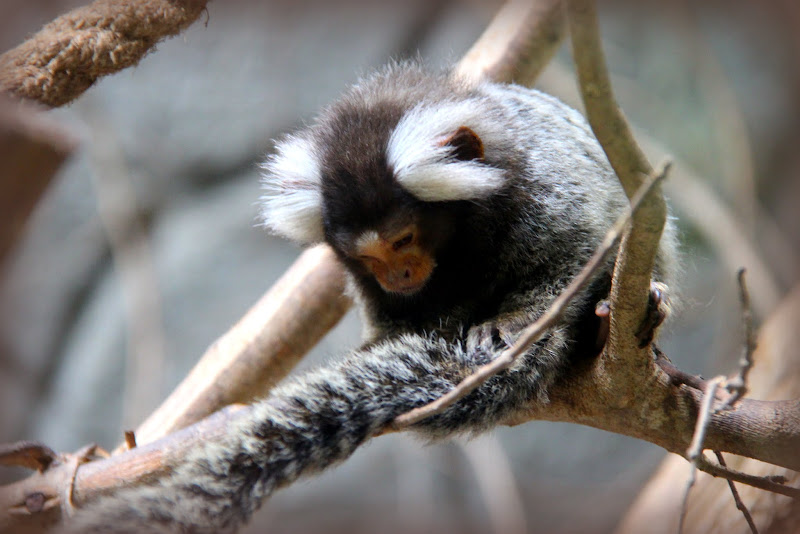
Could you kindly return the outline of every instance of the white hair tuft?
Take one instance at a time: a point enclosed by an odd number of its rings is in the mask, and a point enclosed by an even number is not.
[[[322,202],[320,189],[321,175],[318,156],[312,142],[302,137],[289,136],[276,146],[276,153],[268,158],[262,166],[262,188],[264,193],[261,198],[261,217],[263,224],[273,232],[301,244],[309,244],[322,241],[324,236],[322,221]]]
[[[414,108],[403,117],[393,131],[388,144],[387,157],[398,181],[406,190],[421,200],[430,201],[472,200],[484,198],[503,186],[505,179],[504,170],[476,161],[462,161],[451,157],[452,148],[442,141],[465,125],[476,133],[486,147],[500,144],[504,134],[502,126],[490,117],[481,114],[480,110],[486,108],[472,99],[462,101],[439,104],[435,106],[421,105]]]

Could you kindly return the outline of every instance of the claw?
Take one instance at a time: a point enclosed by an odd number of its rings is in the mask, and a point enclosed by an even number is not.
[[[659,282],[651,282],[650,292],[646,316],[636,334],[639,343],[639,347],[643,348],[651,344],[656,335],[658,327],[662,324],[668,315],[670,310],[670,306],[667,296],[667,286]]]

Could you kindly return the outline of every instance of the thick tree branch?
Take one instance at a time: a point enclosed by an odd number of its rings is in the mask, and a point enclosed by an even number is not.
[[[456,70],[458,75],[471,79],[488,79],[499,82],[513,82],[524,85],[532,85],[542,70],[548,63],[562,42],[566,29],[561,0],[512,0],[503,6],[490,25],[457,65]]]
[[[594,0],[567,0],[566,5],[576,67],[582,96],[589,122],[629,198],[638,190],[645,176],[652,174],[652,168],[634,138],[630,128],[614,98],[602,50]],[[616,263],[611,295],[612,308],[610,333],[605,356],[600,364],[627,369],[629,373],[651,373],[653,364],[639,347],[636,334],[645,316],[653,268],[667,212],[661,189],[657,187],[648,197],[634,218],[631,231],[624,239]],[[615,387],[625,387],[626,381],[615,382]],[[619,378],[624,375],[614,372]]]
[[[90,5],[76,9],[54,20],[27,41],[0,56],[0,90],[7,91],[21,98],[31,99],[52,107],[64,105],[79,96],[99,78],[136,64],[162,39],[177,34],[196,20],[205,8],[206,0],[137,0],[129,2],[120,2],[113,0],[97,0]]]
[[[225,334],[212,344],[190,373],[164,402],[135,432],[138,444],[146,444],[197,421],[223,407],[235,403],[246,403],[264,395],[293,368],[302,357],[340,320],[351,304],[350,299],[343,295],[344,279],[342,270],[328,246],[319,246],[306,251],[264,296]]]
[[[237,426],[237,422],[254,416],[253,406],[227,408],[202,421],[154,442],[105,459],[96,460],[80,466],[75,477],[73,499],[76,507],[121,488],[131,488],[165,475],[183,462],[188,454],[202,443],[224,440],[229,429]],[[636,419],[637,407],[627,411],[614,410],[604,417],[602,407],[595,406],[592,413],[581,414],[582,408],[576,401],[575,397],[594,394],[588,387],[577,391],[571,386],[566,385],[556,389],[550,407],[536,413],[536,418],[556,421],[577,422],[646,440],[676,452],[685,452],[691,437],[691,429],[682,436],[660,434],[653,429],[648,414],[640,414]],[[775,413],[774,426],[797,426],[800,421],[787,421],[781,414],[800,412],[800,401],[766,402],[743,399],[734,409],[724,412],[727,424],[715,424],[715,418],[722,414],[712,415],[705,446],[737,454],[753,451],[752,432],[740,434],[741,429],[751,427],[768,412]],[[66,460],[56,463],[44,472],[5,487],[0,492],[0,506],[3,511],[20,510],[31,495],[42,494],[47,502],[60,497],[71,468]],[[800,447],[800,432],[795,430],[794,437],[784,445],[792,450],[778,454],[766,444],[754,453],[759,457],[774,456],[777,464],[800,470],[800,461],[795,453]],[[746,484],[762,477],[750,477],[737,475],[730,477]],[[0,513],[0,527],[16,518]],[[765,423],[761,438],[768,438],[772,434],[770,425]],[[708,470],[722,476],[726,474],[712,466]],[[564,394],[570,392],[573,396],[570,401]],[[793,492],[790,487],[780,492]]]
[[[800,286],[799,285],[767,319],[759,333],[759,344],[754,356],[755,365],[748,377],[748,391],[764,399],[796,398],[800,395],[800,361],[797,357],[797,347],[800,342],[800,332],[796,327],[800,309]],[[674,534],[676,517],[680,504],[682,483],[686,476],[686,462],[677,456],[669,455],[651,480],[644,488],[618,528],[618,534],[632,534],[647,531],[656,534]],[[743,534],[750,531],[734,508],[733,500],[727,494],[727,481],[700,474],[690,502],[684,530],[688,534]],[[800,502],[776,493],[741,485],[738,488],[742,501],[754,511],[753,519],[761,532],[781,533],[791,531],[779,525],[793,514],[796,522],[800,512]],[[787,479],[786,487],[800,485],[800,473],[740,456],[726,457],[726,464],[738,472],[773,482],[776,475]],[[752,402],[745,398],[744,403]]]

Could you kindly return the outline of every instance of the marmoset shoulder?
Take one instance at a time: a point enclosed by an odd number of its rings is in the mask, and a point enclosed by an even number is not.
[[[328,243],[347,271],[350,289],[365,321],[365,344],[344,358],[285,381],[221,442],[207,442],[165,479],[150,487],[130,490],[102,500],[74,524],[82,530],[215,532],[236,530],[271,491],[307,474],[320,471],[349,457],[358,446],[403,413],[437,399],[512,343],[523,328],[538,318],[581,269],[628,202],[617,179],[583,116],[553,97],[515,85],[460,80],[451,74],[430,74],[414,63],[393,65],[360,81],[304,128],[280,140],[263,166],[262,219],[268,230],[301,244]],[[594,306],[609,295],[613,257],[569,307],[562,324],[549,331],[511,368],[495,376],[446,411],[415,424],[413,429],[431,439],[484,431],[502,423],[532,404],[548,402],[548,390],[575,358],[595,356],[599,322]],[[662,284],[668,283],[675,264],[674,226],[668,223],[652,278]]]

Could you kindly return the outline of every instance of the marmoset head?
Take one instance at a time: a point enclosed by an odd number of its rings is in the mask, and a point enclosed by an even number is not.
[[[277,143],[276,152],[264,165],[263,221],[273,232],[305,245],[326,240],[355,275],[373,278],[387,294],[408,296],[418,293],[430,281],[464,214],[464,206],[481,201],[500,190],[506,184],[506,171],[495,163],[501,158],[492,154],[492,147],[507,145],[505,133],[484,98],[451,81],[448,92],[440,85],[427,88],[405,83],[401,86],[390,76],[358,85],[325,112],[309,127]]]

